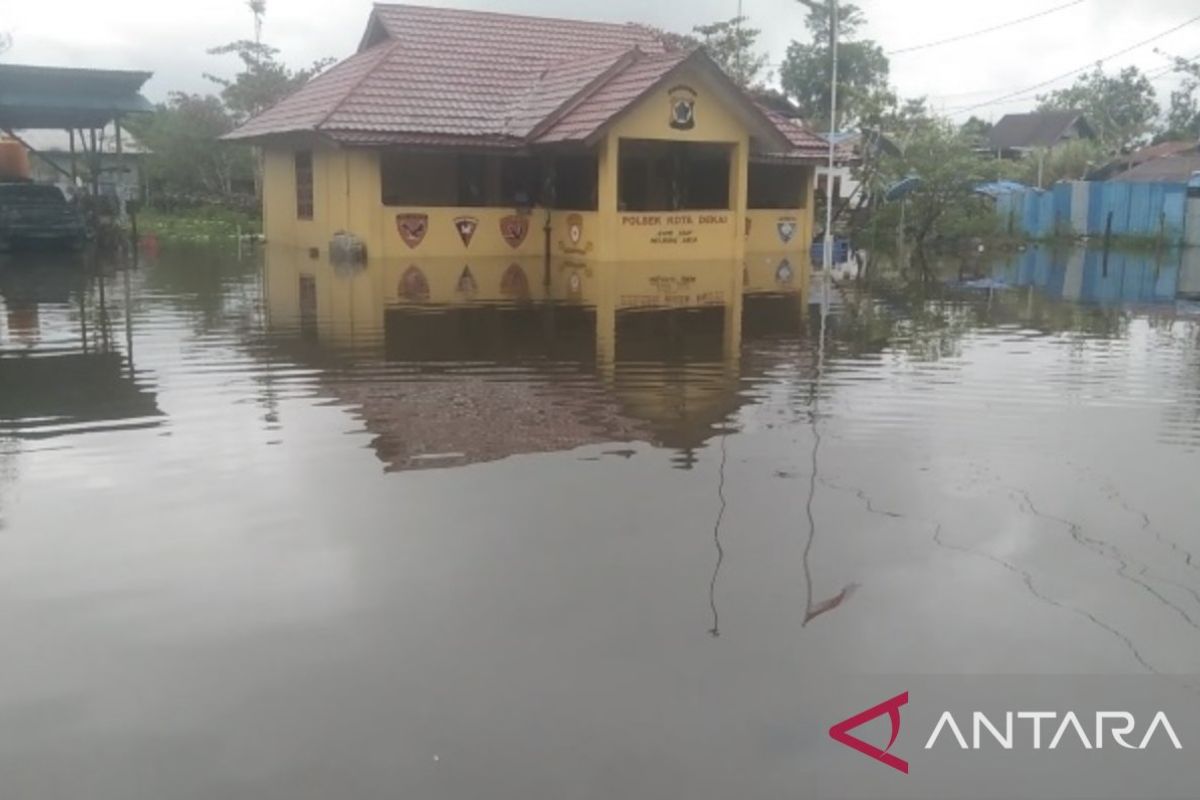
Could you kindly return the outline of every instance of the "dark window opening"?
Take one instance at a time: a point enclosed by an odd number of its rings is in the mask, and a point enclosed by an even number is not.
[[[310,151],[295,152],[294,161],[296,200],[296,213],[298,219],[309,220],[313,219],[314,207],[313,167],[312,155]]]
[[[485,156],[474,154],[465,154],[459,156],[457,160],[457,198],[456,205],[466,207],[478,207],[487,205],[487,165]]]
[[[500,189],[501,201],[499,205],[519,207],[530,207],[541,200],[542,190],[542,163],[540,159],[532,157],[509,157],[501,159],[500,174]]]
[[[552,206],[557,209],[580,211],[595,211],[598,206],[598,163],[596,157],[591,155],[574,155],[555,158],[554,164],[554,177]]]
[[[628,211],[718,210],[730,208],[730,147],[725,145],[641,140],[621,140],[619,152],[619,210]]]
[[[748,183],[748,209],[793,209],[804,208],[806,204],[808,173],[804,167],[796,165],[785,165],[758,163],[751,163],[749,168]]]
[[[443,153],[386,152],[381,155],[380,163],[382,204],[389,206],[454,206],[459,204],[458,158],[455,154]]]

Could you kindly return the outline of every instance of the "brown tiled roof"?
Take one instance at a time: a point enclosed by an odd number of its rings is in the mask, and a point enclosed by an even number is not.
[[[239,127],[229,138],[251,138],[267,135],[316,130],[326,122],[339,105],[390,52],[397,43],[387,42],[356,54],[332,67],[268,110]]]
[[[764,113],[787,138],[793,147],[790,153],[784,154],[790,157],[806,159],[815,158],[826,158],[828,151],[828,143],[824,138],[813,132],[800,120],[770,109],[763,108]]]
[[[618,74],[613,77],[538,137],[538,141],[545,142],[585,139],[612,118],[649,90],[692,54],[687,51],[677,51],[666,53],[641,56]]]
[[[231,139],[251,139],[303,131],[316,132],[350,146],[434,145],[518,146],[530,143],[583,140],[631,105],[683,62],[692,59],[719,74],[719,69],[700,51],[666,51],[656,32],[638,25],[601,23],[405,5],[376,4],[360,51],[227,136]],[[727,79],[729,99],[742,105],[773,149],[787,146],[780,130]]]

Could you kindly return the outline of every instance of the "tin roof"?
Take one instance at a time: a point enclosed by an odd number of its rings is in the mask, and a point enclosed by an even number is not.
[[[152,111],[153,107],[140,93],[142,86],[152,76],[151,72],[0,64],[0,127],[16,129],[59,129],[101,127],[122,114]]]
[[[657,33],[641,25],[602,23],[406,5],[376,4],[357,53],[322,74],[278,104],[224,138],[242,140],[311,131],[347,145],[520,146],[538,143],[586,140],[687,61],[711,72],[727,101],[740,108],[753,132],[768,150],[787,150],[789,134],[777,127],[702,51],[666,51]]]

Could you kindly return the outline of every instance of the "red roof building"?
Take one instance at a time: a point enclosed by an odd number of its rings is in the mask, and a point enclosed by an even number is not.
[[[762,109],[701,50],[671,50],[649,27],[402,5],[376,4],[357,52],[226,137],[260,145],[264,152],[264,210],[267,238],[320,249],[339,230],[361,237],[370,255],[450,257],[542,254],[607,260],[741,257],[748,250],[808,246],[812,165],[821,159],[824,143],[801,124]]]

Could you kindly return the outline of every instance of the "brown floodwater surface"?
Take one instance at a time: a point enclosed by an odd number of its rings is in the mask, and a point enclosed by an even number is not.
[[[47,256],[7,256],[0,268],[0,797],[18,800],[327,800],[331,798],[807,798],[803,754],[831,723],[797,717],[793,701],[818,680],[841,674],[1197,674],[1200,666],[1200,269],[1192,253],[1100,258],[1094,253],[1036,251],[932,266],[926,274],[875,263],[866,278],[834,286],[825,323],[798,266],[764,258],[752,264],[385,264],[340,268],[303,254],[164,247],[156,258],[121,268]]]

